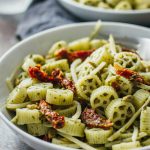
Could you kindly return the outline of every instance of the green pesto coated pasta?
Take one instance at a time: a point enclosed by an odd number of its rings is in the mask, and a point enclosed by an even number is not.
[[[91,0],[93,1],[89,0],[80,0],[80,3],[87,5],[95,6],[99,5],[97,4],[102,0]]]
[[[140,74],[145,80],[149,82],[150,80],[150,72],[141,72]]]
[[[23,103],[25,100],[27,96],[27,92],[26,88],[22,88],[21,86],[21,88],[17,87],[9,94],[7,101],[7,103],[16,104]]]
[[[129,118],[135,113],[135,109],[133,105],[130,102],[124,101],[121,99],[118,99],[111,101],[107,107],[106,110],[106,115],[112,122],[113,120],[114,125],[114,129],[115,128],[119,129],[125,122],[127,118]]]
[[[21,108],[23,108],[32,103],[29,101],[27,102],[26,102],[18,104],[8,104],[10,103],[6,104],[6,107],[7,109],[16,111],[16,109]]]
[[[52,138],[52,143],[55,144],[64,146],[74,148],[80,148],[80,146],[78,146],[78,145],[73,143],[73,142],[66,140],[68,139],[63,140],[65,139],[56,138]]]
[[[46,127],[42,124],[27,124],[27,127],[28,133],[34,136],[40,136],[44,135],[48,133],[48,128]]]
[[[148,146],[150,145],[150,138],[147,139],[141,143],[143,144],[141,145]]]
[[[150,107],[147,107],[146,109],[141,112],[140,121],[140,131],[142,132],[146,132],[149,136],[150,134]]]
[[[140,61],[139,55],[138,57],[135,53],[127,52],[120,52],[122,53],[118,53],[115,57],[115,60],[114,60],[116,64],[117,64],[125,68],[133,70],[137,70],[140,65],[141,62]]]
[[[55,43],[54,43],[48,52],[49,56],[52,57],[53,57],[55,52],[63,48],[67,48],[67,42],[65,41],[59,41]]]
[[[93,71],[95,67],[91,64],[89,63],[87,63],[83,65],[82,66],[78,74],[78,78],[82,78],[88,75]]]
[[[74,115],[72,114],[75,114],[77,107],[77,105],[74,101],[72,105],[67,107],[68,108],[62,108],[54,110],[59,113],[61,115],[65,116],[66,117],[70,117]]]
[[[125,150],[130,150],[141,147],[140,142],[136,141],[138,142],[133,142],[125,143],[117,144],[112,146],[112,150],[120,150],[118,149]]]
[[[54,69],[58,69],[57,68],[62,70],[65,71],[69,71],[69,65],[67,60],[65,59],[61,59],[63,60],[54,61],[46,64],[41,68],[48,73],[51,73]]]
[[[112,129],[107,130],[94,128],[90,129],[86,128],[85,131],[85,135],[87,140],[89,144],[105,144],[106,143],[108,138],[112,133],[113,132]]]
[[[143,109],[150,103],[150,96],[143,105],[142,107],[138,109],[128,121],[125,125],[124,123],[124,126],[123,126],[111,136],[107,139],[110,141],[112,141],[118,138],[121,134],[122,133],[126,131],[133,123],[140,114]]]
[[[123,77],[119,76],[111,76],[107,78],[105,82],[106,85],[114,87],[117,91],[120,96],[125,95],[130,95],[132,92],[132,83],[130,81]]]
[[[37,64],[44,64],[45,62],[45,60],[43,56],[38,54],[32,54],[34,55],[30,55],[30,58]]]
[[[141,89],[137,91],[136,90],[136,94],[135,92],[133,96],[134,97],[133,102],[136,108],[139,109],[144,103],[150,95],[150,93],[148,91]]]
[[[90,75],[88,76],[87,76],[79,80],[78,81],[76,84],[77,91],[80,96],[86,100],[89,100],[90,99],[90,95],[91,95],[93,90],[97,89],[101,84],[101,82],[97,75]]]
[[[36,66],[36,62],[35,64],[34,60],[32,60],[32,59],[27,57],[25,60],[24,64],[22,65],[22,69],[26,72],[28,72],[29,67],[33,67]]]
[[[126,47],[112,35],[108,35],[108,39],[98,38],[108,34],[98,32],[103,24],[99,20],[91,33],[87,32],[88,35],[79,39],[72,39],[70,34],[70,39],[61,39],[57,42],[52,44],[47,54],[30,54],[26,56],[21,65],[7,79],[7,84],[11,91],[6,102],[5,108],[14,115],[10,121],[16,125],[26,127],[28,133],[39,138],[61,146],[72,148],[88,150],[104,150],[108,149],[117,150],[127,150],[150,145],[150,71],[150,61],[144,60],[132,49]],[[96,9],[112,9],[117,12],[130,10],[150,8],[149,0],[74,0],[82,5],[92,6]],[[62,49],[67,53],[59,53]]]
[[[19,83],[18,87],[22,87],[27,88],[33,85],[34,84],[38,83],[38,80],[36,80],[31,78],[27,78],[23,80]]]
[[[132,5],[126,0],[120,2],[116,5],[115,9],[118,10],[131,10],[132,9]]]
[[[97,9],[114,9],[114,11],[117,10],[127,11],[128,10],[134,10],[145,9],[149,9],[150,7],[150,1],[148,0],[73,0],[83,5],[91,6],[96,8]]]
[[[118,96],[115,90],[110,86],[101,86],[101,87],[93,91],[90,98],[90,101],[92,108],[96,108],[98,107],[103,108],[103,111],[111,101],[118,98]]]
[[[108,64],[111,64],[113,59],[112,58],[111,54],[106,50],[104,46],[98,49],[94,52],[93,52],[89,58],[88,57],[88,61],[93,63],[93,65],[94,63],[96,67],[97,66],[102,62],[104,61],[105,62]]]
[[[15,86],[19,85],[24,79],[28,78],[28,73],[26,72],[23,72],[19,73],[20,74],[16,77],[15,82]]]
[[[77,66],[81,63],[81,59],[77,59],[71,64],[70,69],[71,67],[70,71],[71,69],[71,77],[74,82],[76,82],[78,80],[77,71],[76,72]],[[67,76],[67,78],[68,78],[68,77]],[[69,79],[70,79],[70,78],[69,77]]]
[[[93,49],[97,49],[105,45],[106,43],[107,45],[107,41],[105,40],[93,39],[95,40],[91,40],[90,43],[90,48]]]
[[[46,96],[46,100],[49,104],[60,105],[71,105],[73,102],[73,92],[69,90],[55,89],[48,89],[47,92]]]
[[[100,2],[98,5],[99,8],[110,9],[112,8],[109,6],[110,5],[104,2]]]
[[[97,149],[80,140],[72,136],[62,133],[59,132],[58,134],[64,137],[78,145],[82,148],[86,149],[84,150],[90,150],[88,149],[93,150],[97,150]]]
[[[40,114],[39,110],[35,109],[31,110],[26,108],[21,108],[23,109],[18,109],[16,110],[17,122],[18,125],[30,124],[37,123],[41,123],[40,118]]]
[[[85,125],[83,123],[82,124],[80,120],[76,120],[68,118],[65,118],[65,126],[62,128],[57,130],[59,131],[66,134],[73,136],[82,137],[84,136],[84,131]]]
[[[72,42],[69,43],[68,47],[70,51],[76,51],[79,50],[77,51],[82,50],[89,50],[90,48],[90,39],[88,38],[81,38],[83,39],[76,40]]]
[[[113,5],[115,5],[119,3],[121,1],[119,0],[106,0],[107,3]]]
[[[28,96],[31,101],[38,101],[43,99],[47,99],[46,98],[47,89],[49,89],[53,87],[53,85],[51,83],[47,84],[49,83],[45,84],[36,84],[28,88],[27,91]]]

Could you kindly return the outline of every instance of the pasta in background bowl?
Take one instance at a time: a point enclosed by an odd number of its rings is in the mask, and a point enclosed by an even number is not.
[[[133,3],[133,0],[123,0],[125,1],[119,0],[108,0],[106,1],[110,4],[103,3],[103,0],[62,0],[58,0],[62,5],[63,6],[73,14],[80,18],[81,18],[88,21],[95,21],[99,19],[103,20],[104,21],[113,21],[130,23],[137,24],[146,25],[150,25],[150,11],[149,7],[150,3],[149,0],[144,0],[142,3],[142,0],[134,0],[136,1],[136,5],[132,4],[132,7],[130,3]],[[99,7],[96,6],[94,7],[90,5],[97,5],[97,3],[99,3]],[[139,9],[133,9],[131,8],[136,8],[135,7]]]
[[[131,105],[132,94],[130,89],[133,88],[131,82],[121,76],[114,79],[114,71],[112,66],[107,67],[106,63],[112,64],[113,60],[112,56],[115,54],[116,69],[120,70],[120,64],[132,70],[136,72],[139,68],[141,60],[135,53],[127,52],[130,49],[124,48],[125,52],[119,52],[123,50],[119,45],[115,45],[113,36],[109,36],[109,41],[101,38],[103,40],[93,39],[99,27],[91,34],[90,38],[85,38],[93,29],[95,23],[83,23],[77,24],[69,25],[45,31],[27,39],[14,47],[3,56],[0,61],[0,71],[4,73],[0,77],[1,81],[0,85],[1,89],[0,92],[1,104],[5,104],[7,98],[7,105],[2,107],[0,115],[7,125],[22,138],[21,139],[32,147],[38,150],[45,149],[63,150],[72,149],[63,147],[69,145],[72,147],[77,148],[82,147],[86,149],[95,149],[94,147],[83,142],[84,132],[85,132],[88,143],[93,144],[100,142],[99,144],[106,144],[107,138],[112,141],[118,138],[118,131],[131,120],[127,120],[135,118],[141,113],[141,109],[149,103],[148,95],[146,90],[142,89],[144,85],[140,85],[141,90],[136,90],[134,96],[138,98],[141,94],[146,98],[142,98],[142,103],[138,103],[135,97],[135,103]],[[133,46],[141,44],[139,39],[136,37],[145,38],[150,38],[150,31],[146,28],[131,25],[115,23],[102,23],[101,31],[99,35],[107,35],[111,34],[118,39],[130,39],[129,46],[132,42]],[[16,110],[17,116],[11,121],[20,125],[27,124],[28,132],[35,136],[39,136],[47,134],[49,128],[55,128],[61,138],[57,137],[53,138],[52,143],[45,142],[28,134],[9,121],[16,115],[6,110],[6,106],[10,110]],[[96,118],[100,118],[101,111],[93,112],[94,108],[99,108],[101,105],[101,110],[106,109],[106,114],[101,113],[110,120],[106,120],[101,116],[104,124],[100,124],[100,128],[90,128],[85,129],[85,125],[91,125],[87,122],[82,123],[85,117],[86,119],[86,112],[94,113]],[[137,136],[138,130],[137,128],[138,124],[134,125],[134,129],[125,134],[121,134],[122,138],[127,140],[130,147],[138,147],[140,146],[139,142],[130,142],[132,141],[136,141],[136,137],[140,139],[147,136],[148,131],[143,121],[142,132]],[[84,113],[82,122],[78,119],[81,114],[81,105],[85,107],[85,104],[81,104],[78,98],[73,96],[74,88],[72,80],[75,80],[77,91],[81,100],[90,103],[93,109],[86,108]],[[17,70],[7,81],[9,84],[12,79],[16,78],[15,83],[17,86],[8,97],[9,92],[6,86],[5,79],[15,70]],[[121,123],[118,123],[119,120],[115,120],[115,116],[110,116],[114,106],[119,106],[122,117],[127,119],[122,119],[119,117]],[[65,48],[66,44],[64,41],[68,42],[71,51],[69,53],[72,57],[60,59],[60,57],[68,56],[61,53],[67,51],[64,49],[60,49],[64,51],[54,51],[61,47]],[[115,92],[114,88],[109,84],[116,80],[119,84],[123,84],[124,89]],[[45,117],[50,113],[57,115],[50,121],[55,121],[51,124],[48,123],[50,117]],[[24,71],[17,77],[19,73],[17,68],[20,63]],[[144,121],[147,113],[149,113],[149,107],[142,112]],[[97,98],[101,95],[102,96],[103,104],[99,103]],[[129,61],[121,61],[122,53],[124,53],[124,59],[129,59]],[[75,52],[79,47],[83,49],[80,54]],[[61,74],[58,75],[59,70],[54,69],[58,68],[64,72],[64,76]],[[40,107],[37,107],[39,99],[44,100],[46,95],[46,101],[40,101]],[[67,59],[71,64],[71,73],[68,72],[69,66]],[[49,113],[50,107],[49,103],[53,105],[52,109],[56,111],[50,112]],[[103,74],[100,80],[98,73],[103,70]],[[98,138],[97,132],[103,135],[103,139]],[[53,130],[49,130],[51,136],[57,132]],[[50,50],[46,58],[43,59],[42,55],[46,55],[49,48]],[[53,60],[54,53],[60,60]],[[75,68],[79,71],[77,77],[74,73]],[[122,145],[117,145],[113,148],[118,150],[118,146],[124,147],[123,143]],[[85,60],[82,65],[80,59],[75,59],[79,57]],[[112,125],[114,121],[114,125],[113,127],[117,132],[113,134]],[[63,115],[66,116],[64,126],[63,123]],[[108,90],[111,96],[106,99]],[[111,53],[107,53],[109,48],[109,45],[112,51]],[[146,146],[148,142],[147,139],[143,139]],[[44,123],[45,124],[41,124],[41,119],[44,118]],[[90,47],[87,47],[89,43],[92,50],[88,51]],[[54,77],[58,79],[51,83]],[[4,65],[8,70],[3,71]],[[132,35],[128,36],[128,32],[132,32]],[[20,56],[16,60],[16,53]],[[109,142],[107,146],[109,147],[112,142]],[[103,85],[104,80],[108,84]],[[92,96],[89,102],[89,94]],[[28,75],[28,70],[30,74],[30,78]],[[92,93],[89,92],[92,87]],[[73,142],[69,142],[67,139],[71,140]],[[50,73],[55,70],[54,74]],[[123,98],[121,101],[118,97]],[[46,116],[42,117],[41,113]],[[55,43],[60,40],[62,42]],[[39,70],[41,66],[43,70]],[[110,69],[109,73],[106,69]],[[48,137],[44,137],[45,141]],[[83,38],[82,40],[74,41]],[[43,82],[50,82],[48,83],[41,83]],[[12,88],[11,83],[9,87]],[[87,62],[91,59],[90,63]],[[105,80],[106,75],[108,78]],[[84,89],[81,87],[84,85]],[[91,86],[88,88],[85,86]],[[143,91],[145,92],[144,96]]]
[[[101,0],[74,0],[77,2],[81,4],[91,6],[97,8],[111,9],[120,10],[135,10],[150,9],[150,1],[146,0],[105,0],[107,1]]]

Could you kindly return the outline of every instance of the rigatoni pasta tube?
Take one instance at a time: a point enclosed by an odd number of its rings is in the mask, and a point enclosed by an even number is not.
[[[28,133],[34,136],[40,136],[44,135],[48,133],[48,127],[46,127],[42,124],[37,124],[39,123],[35,124],[27,124],[27,127]]]
[[[84,137],[84,133],[85,125],[83,123],[82,124],[80,120],[76,120],[68,118],[65,118],[65,126],[63,128],[59,129],[58,130],[58,131],[72,136],[83,137]]]
[[[108,138],[112,133],[113,132],[112,128],[108,130],[101,129],[95,128],[90,129],[86,128],[85,131],[85,135],[87,140],[89,144],[105,144],[106,143]]]
[[[53,87],[54,86],[50,83],[41,83],[43,84],[39,83],[41,84],[36,84],[32,86],[31,86],[27,89],[27,93],[30,100],[33,101],[38,101],[43,99],[47,99],[46,98],[47,89],[49,89]]]
[[[15,104],[23,103],[25,100],[27,96],[27,92],[26,88],[20,87],[22,88],[16,87],[9,95],[7,101],[8,103]]]
[[[46,100],[49,104],[60,105],[71,105],[73,102],[73,96],[74,98],[73,93],[73,92],[69,90],[55,89],[48,89],[47,92],[46,96]]]
[[[150,135],[150,107],[148,107],[144,110],[142,110],[140,118],[140,131],[143,132],[148,133],[146,134]]]
[[[16,110],[17,122],[18,125],[30,124],[37,123],[41,123],[40,117],[40,113],[39,110],[35,109],[32,110],[25,108],[21,109],[18,109]]]

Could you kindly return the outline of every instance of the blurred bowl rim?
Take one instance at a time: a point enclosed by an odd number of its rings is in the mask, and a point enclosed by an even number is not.
[[[34,0],[27,0],[29,1],[26,0],[26,1],[25,5],[26,3],[25,7],[21,10],[21,9],[17,11],[13,12],[14,11],[10,11],[6,12],[8,11],[2,9],[2,11],[0,8],[0,16],[8,17],[12,17],[18,15],[22,15],[29,7],[33,1]]]

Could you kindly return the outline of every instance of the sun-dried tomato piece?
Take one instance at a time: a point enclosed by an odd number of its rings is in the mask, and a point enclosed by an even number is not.
[[[80,58],[82,60],[84,60],[93,53],[94,50],[83,50],[72,52],[68,52],[67,49],[61,49],[58,51],[56,51],[54,55],[56,56],[54,57],[57,57],[59,59],[65,58],[68,59],[69,62],[73,62],[75,59]]]
[[[50,105],[46,102],[43,100],[41,100],[39,104],[39,109],[42,114],[43,115],[44,115],[47,120],[47,121],[51,123],[53,128],[58,129],[63,128],[65,123],[65,119],[64,116],[61,116],[56,112],[52,110]]]
[[[65,58],[68,59],[68,56],[69,52],[64,48],[62,49],[61,49],[55,52],[54,55],[56,57],[59,59]]]
[[[41,65],[38,65],[34,67],[29,67],[29,70],[28,71],[31,78],[35,78],[42,82],[53,82],[54,80],[54,78],[50,76],[47,76],[49,75],[45,72],[41,70]]]
[[[116,82],[112,82],[111,86],[117,91],[121,89],[120,85]]]
[[[58,68],[54,70],[51,72],[51,75],[52,77],[57,79],[58,80],[62,79],[64,76],[63,77],[63,72],[59,69]]]
[[[74,83],[70,80],[64,77],[62,71],[58,69],[55,70],[51,72],[53,73],[51,74],[55,79],[61,86],[74,92],[75,93],[76,93],[76,89]]]
[[[29,71],[28,71],[31,78],[33,78],[37,79],[42,82],[50,82],[54,84],[57,84],[61,86],[74,92],[75,94],[76,90],[74,83],[70,80],[66,78],[63,76],[63,72],[59,69],[56,69],[52,71],[51,75],[49,75],[45,72],[41,70],[41,66],[39,65],[38,65],[34,67],[29,67]]]
[[[73,82],[72,81],[65,78],[63,78],[62,82],[61,80],[61,85],[65,88],[70,90],[75,93],[76,93],[76,88]]]
[[[122,67],[117,64],[114,64],[114,68],[115,68],[117,74],[124,77],[125,78],[129,79],[130,81],[134,81],[135,82],[144,84],[149,85],[150,85],[150,83],[145,81],[143,77],[141,76],[136,72]]]
[[[113,123],[109,120],[103,118],[95,112],[95,110],[87,108],[86,107],[82,113],[82,114],[81,118],[82,120],[86,125],[87,127],[92,128],[99,128],[108,129],[113,126]]]
[[[52,141],[50,140],[52,139],[49,139],[48,135],[44,135],[39,138],[45,141],[48,142]]]

